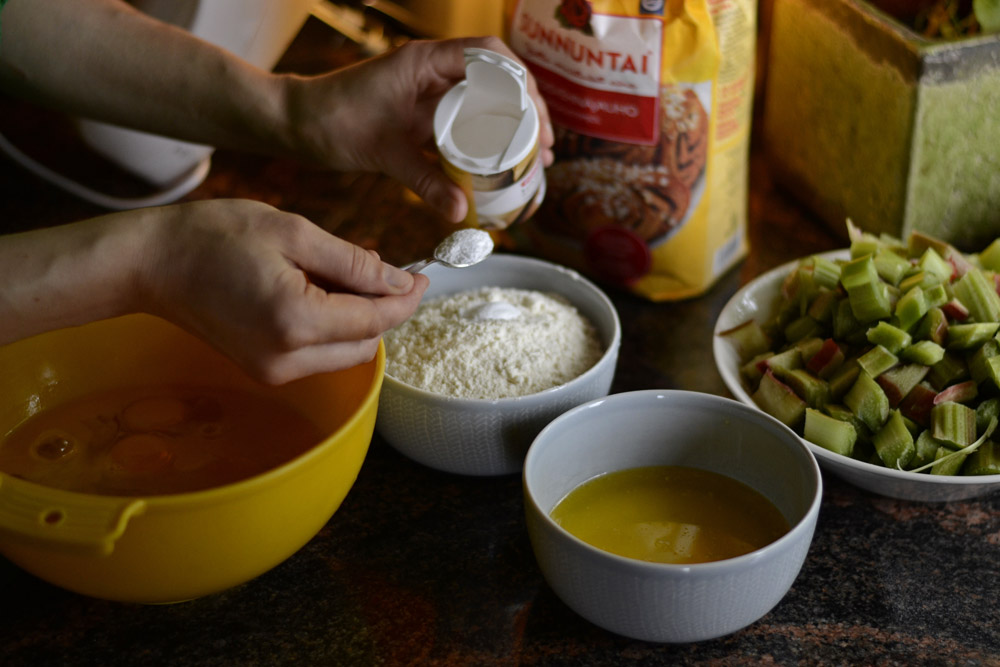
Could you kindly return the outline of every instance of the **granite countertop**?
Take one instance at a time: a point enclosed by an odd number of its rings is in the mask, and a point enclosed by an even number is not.
[[[468,478],[432,471],[399,455],[376,434],[357,482],[340,509],[312,541],[281,565],[236,589],[188,602],[162,606],[140,606],[89,599],[51,586],[0,559],[0,665],[410,665],[941,664],[999,665],[1000,653],[1000,494],[962,502],[927,504],[892,500],[859,490],[827,474],[819,522],[809,556],[788,595],[763,619],[728,637],[696,644],[662,645],[629,640],[601,630],[570,611],[547,586],[535,562],[524,527],[520,477]],[[623,325],[622,352],[612,391],[675,388],[729,395],[712,361],[711,332],[718,313],[732,294],[755,275],[791,259],[844,244],[770,182],[766,161],[754,150],[751,163],[750,256],[701,297],[681,302],[654,304],[621,292],[609,291]],[[333,175],[294,162],[217,151],[209,178],[187,198],[252,197],[301,214],[351,241],[377,249],[390,261],[402,263],[425,255],[449,228],[393,183],[373,175]],[[102,213],[0,159],[0,232],[63,223]],[[54,132],[51,117],[0,97],[0,129],[41,156],[72,165],[78,154]],[[309,24],[283,62],[284,67],[317,72],[351,57],[350,46]]]

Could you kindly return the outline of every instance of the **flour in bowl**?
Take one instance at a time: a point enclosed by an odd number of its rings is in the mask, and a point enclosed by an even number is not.
[[[409,385],[434,393],[461,398],[494,399],[522,396],[545,390],[565,383],[590,369],[603,355],[603,346],[593,325],[561,296],[532,290],[486,287],[427,300],[411,318],[385,336],[388,374]]]

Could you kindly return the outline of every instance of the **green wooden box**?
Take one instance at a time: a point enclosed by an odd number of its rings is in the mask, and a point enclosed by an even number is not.
[[[927,40],[862,0],[773,0],[762,132],[764,144],[776,178],[790,188],[838,232],[844,231],[847,217],[866,230],[905,237],[913,229],[929,233],[972,252],[1000,235],[1000,35],[981,36],[958,41]]]

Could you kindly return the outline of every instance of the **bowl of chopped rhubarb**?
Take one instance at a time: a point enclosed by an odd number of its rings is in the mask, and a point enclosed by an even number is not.
[[[929,502],[941,502],[982,496],[1000,490],[1000,432],[996,431],[1000,402],[1000,239],[977,253],[964,253],[932,237],[915,233],[905,241],[851,229],[851,247],[791,261],[760,276],[743,286],[724,307],[715,326],[714,354],[718,371],[735,398],[770,414],[794,429],[807,443],[823,469],[869,492],[893,498]]]

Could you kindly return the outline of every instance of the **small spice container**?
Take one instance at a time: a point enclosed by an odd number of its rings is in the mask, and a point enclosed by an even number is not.
[[[435,140],[446,172],[465,191],[469,204],[466,224],[487,229],[502,229],[531,215],[539,206],[545,194],[545,181],[538,141],[540,125],[538,111],[528,93],[526,69],[514,60],[489,50],[470,48],[465,50],[466,79],[452,88],[441,100],[435,112],[434,123]]]

